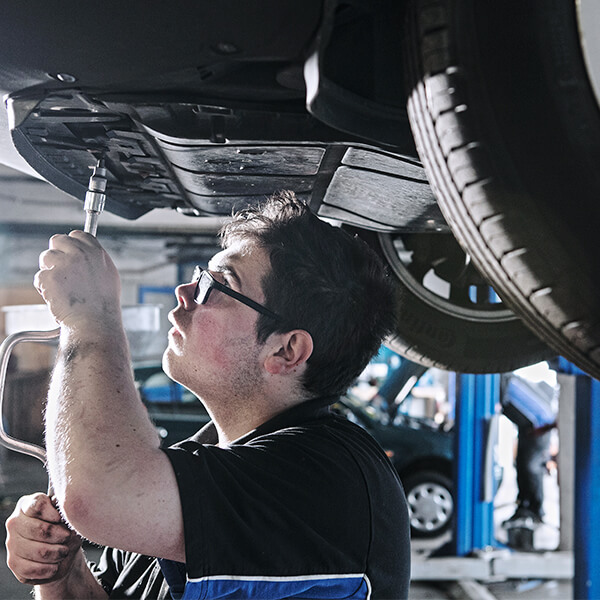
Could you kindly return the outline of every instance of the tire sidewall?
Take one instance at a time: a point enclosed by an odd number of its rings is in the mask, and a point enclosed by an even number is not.
[[[426,301],[400,278],[394,275],[396,287],[396,333],[385,342],[388,347],[410,360],[426,366],[467,373],[506,372],[550,358],[553,352],[525,327],[517,316],[497,322],[469,320],[440,310]],[[385,260],[379,235],[374,232],[359,230],[353,230],[373,249]]]

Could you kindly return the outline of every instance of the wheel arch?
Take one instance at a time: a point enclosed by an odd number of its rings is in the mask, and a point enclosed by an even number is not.
[[[395,466],[401,480],[403,480],[424,471],[435,471],[453,480],[453,464],[451,460],[437,456],[424,456],[426,457],[421,457],[399,469],[395,464]]]

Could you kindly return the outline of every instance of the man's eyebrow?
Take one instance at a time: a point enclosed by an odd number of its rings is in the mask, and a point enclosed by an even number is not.
[[[241,280],[234,267],[229,261],[220,262],[217,264],[212,263],[212,259],[208,263],[208,269],[218,273],[222,273],[228,275],[234,279],[238,287],[241,289],[242,285]]]

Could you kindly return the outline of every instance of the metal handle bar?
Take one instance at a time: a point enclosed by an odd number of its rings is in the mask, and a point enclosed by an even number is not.
[[[12,351],[16,345],[22,342],[51,342],[58,339],[60,335],[60,328],[46,331],[27,331],[17,332],[8,336],[0,346],[0,442],[9,449],[29,455],[39,459],[45,464],[46,462],[46,452],[44,448],[32,443],[16,439],[7,433],[4,427],[3,411],[4,405],[6,377],[10,358]]]

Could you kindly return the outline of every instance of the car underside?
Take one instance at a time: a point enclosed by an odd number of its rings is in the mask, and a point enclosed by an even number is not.
[[[102,158],[108,171],[107,210],[132,220],[155,208],[171,208],[191,218],[226,215],[279,189],[293,189],[320,216],[337,221],[366,240],[385,259],[398,284],[398,328],[389,345],[412,360],[454,370],[475,372],[506,371],[562,353],[595,377],[600,373],[599,262],[588,228],[599,220],[597,201],[600,179],[594,160],[600,156],[600,117],[581,51],[575,7],[556,2],[508,3],[502,7],[483,6],[472,0],[326,0],[243,2],[180,2],[164,7],[143,2],[83,4],[70,1],[56,2],[25,1],[5,7],[1,27],[0,87],[6,95],[0,161],[42,178],[83,201],[92,167]],[[543,43],[545,31],[561,31],[554,55]],[[562,61],[572,78],[567,92],[555,65]],[[584,227],[576,216],[583,209],[590,218]]]

